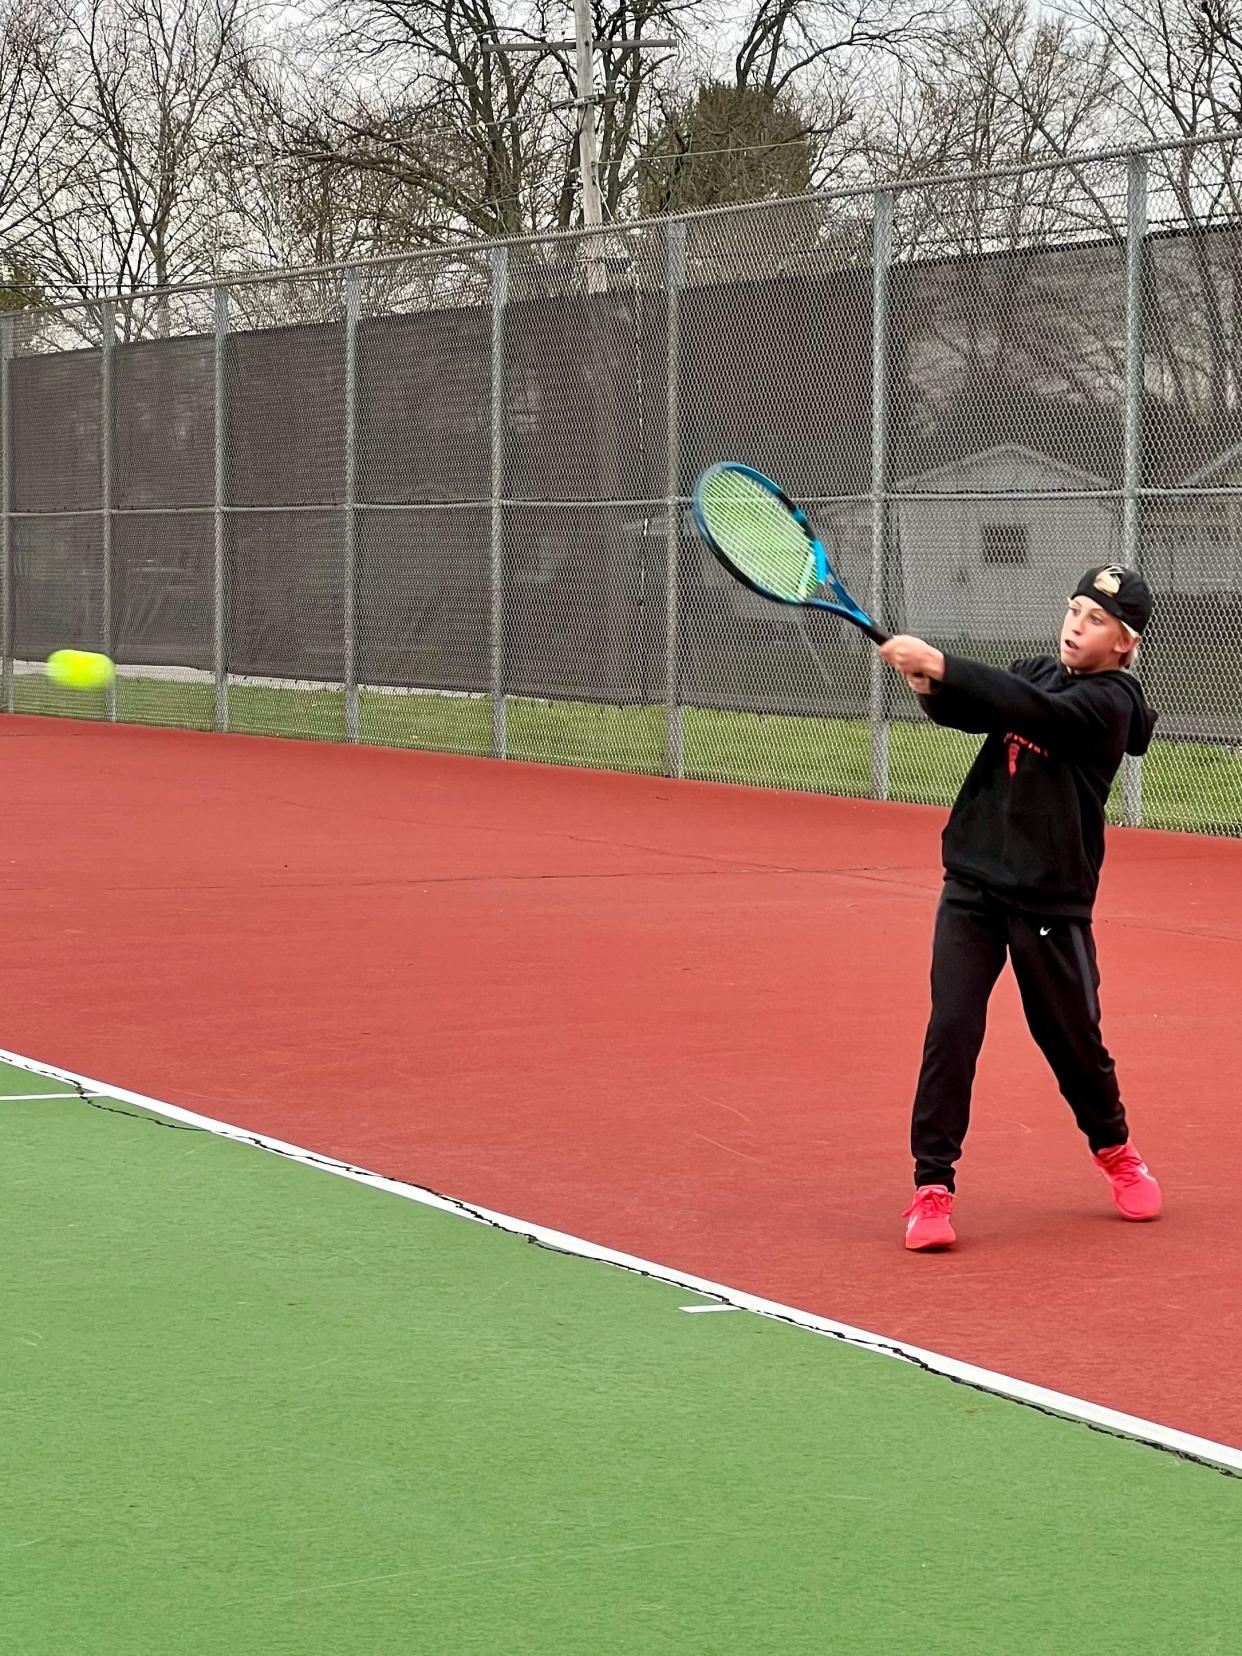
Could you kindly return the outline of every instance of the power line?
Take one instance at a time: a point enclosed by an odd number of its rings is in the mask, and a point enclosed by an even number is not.
[[[560,40],[546,40],[484,41],[479,48],[486,54],[501,54],[511,51],[544,53],[551,56],[555,52],[577,47],[577,37]],[[675,39],[662,37],[624,37],[615,39],[595,40],[594,45],[601,51],[622,55],[646,49],[676,49],[679,43]]]
[[[634,158],[636,164],[670,164],[680,161],[686,161],[723,155],[741,155],[750,153],[763,152],[809,143],[814,135],[808,134],[796,138],[764,144],[741,145],[705,150],[691,148],[683,151],[647,152]]]

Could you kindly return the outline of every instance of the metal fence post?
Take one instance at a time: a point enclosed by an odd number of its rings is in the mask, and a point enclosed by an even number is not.
[[[505,396],[504,328],[508,283],[508,248],[498,247],[492,251],[491,288],[491,444],[490,467],[490,576],[491,608],[490,631],[491,740],[493,757],[504,759],[507,755],[507,705],[504,680],[504,578],[503,555],[504,420]]]
[[[14,444],[12,413],[12,363],[14,351],[14,317],[7,314],[0,322],[0,674],[4,712],[12,713],[15,709],[14,646],[15,597],[14,586],[13,529]]]
[[[891,256],[893,204],[892,193],[881,191],[874,196],[873,239],[872,456],[871,497],[872,552],[870,590],[871,612],[881,626],[887,625],[885,598],[885,564],[887,544],[888,434],[888,279]],[[870,768],[872,796],[880,800],[889,796],[889,729],[886,716],[885,665],[874,647],[870,652]]]
[[[357,333],[361,304],[361,288],[358,270],[350,268],[345,277],[345,453],[344,516],[345,538],[343,579],[344,676],[346,740],[351,743],[359,742],[359,705],[357,675],[357,583],[358,549],[356,499],[357,479]]]
[[[679,693],[679,617],[680,601],[678,571],[681,513],[679,402],[680,294],[685,282],[686,254],[686,223],[682,220],[669,220],[665,227],[666,259],[667,352],[666,593],[666,774],[679,779],[685,775],[684,716]]]
[[[227,473],[226,458],[227,434],[226,426],[227,406],[226,350],[229,320],[228,290],[217,287],[214,296],[214,544],[213,567],[213,626],[214,726],[217,731],[227,731],[229,724],[229,693],[227,663],[227,535],[226,512]]]
[[[113,658],[115,649],[114,630],[115,595],[114,590],[113,528],[113,376],[115,333],[115,314],[113,301],[103,300],[100,306],[101,340],[100,444],[102,600],[101,647],[105,655]],[[114,678],[105,691],[106,716],[111,722],[116,720],[116,686]]]
[[[1122,561],[1127,567],[1142,568],[1141,480],[1142,458],[1142,402],[1144,371],[1144,306],[1143,279],[1147,213],[1147,157],[1141,154],[1130,155],[1127,165],[1126,313],[1125,426]],[[1127,755],[1123,761],[1123,821],[1131,827],[1142,824],[1142,757]]]

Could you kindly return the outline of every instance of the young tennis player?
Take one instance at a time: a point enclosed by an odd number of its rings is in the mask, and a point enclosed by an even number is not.
[[[920,639],[901,634],[880,647],[884,659],[907,679],[932,721],[986,737],[951,812],[942,838],[946,879],[935,922],[931,976],[932,1008],[914,1104],[911,1141],[915,1162],[915,1198],[906,1213],[905,1247],[918,1251],[952,1245],[955,1169],[966,1135],[976,1062],[984,1035],[988,998],[1009,954],[1030,1028],[1127,1220],[1154,1220],[1161,1208],[1161,1191],[1130,1140],[1112,1059],[1101,1040],[1097,963],[1090,922],[1104,850],[1105,802],[1124,755],[1146,752],[1156,719],[1129,668],[1151,613],[1152,595],[1140,575],[1117,566],[1090,569],[1074,589],[1061,630],[1059,662],[1048,656],[1018,662],[1006,672],[942,652]]]

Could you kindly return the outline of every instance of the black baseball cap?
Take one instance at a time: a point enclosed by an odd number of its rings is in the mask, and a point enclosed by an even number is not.
[[[1118,565],[1104,565],[1090,569],[1082,577],[1071,596],[1085,596],[1122,623],[1133,637],[1138,638],[1150,621],[1153,605],[1152,592],[1143,577],[1135,571]]]

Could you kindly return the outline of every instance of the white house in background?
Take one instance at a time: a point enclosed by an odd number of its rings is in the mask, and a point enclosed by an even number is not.
[[[1237,490],[1230,495],[1152,496],[1144,507],[1142,552],[1144,572],[1156,589],[1191,594],[1214,592],[1242,592],[1242,442],[1218,455],[1208,466],[1185,478],[1182,487]]]
[[[1109,489],[1108,481],[1019,443],[1009,442],[906,478],[894,484],[893,532],[900,554],[905,607],[902,623],[909,631],[942,640],[1043,641],[1055,637],[1067,593],[1086,566],[1116,562],[1121,554],[1121,514],[1118,500],[1063,497],[1072,491]],[[1042,499],[994,498],[1003,493],[1041,495]]]

